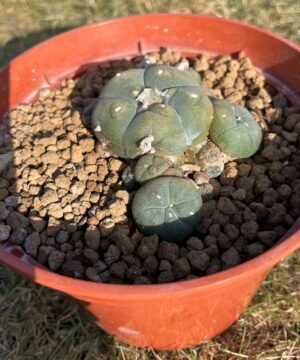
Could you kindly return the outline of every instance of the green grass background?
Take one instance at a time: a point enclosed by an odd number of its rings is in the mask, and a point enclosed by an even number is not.
[[[84,313],[80,311],[74,301],[61,294],[36,285],[23,279],[4,267],[0,267],[0,360],[51,360],[146,359],[185,359],[189,360],[228,359],[260,359],[269,360],[286,359],[291,360],[300,359],[300,262],[298,253],[288,258],[273,270],[257,294],[254,300],[234,326],[221,335],[201,345],[186,350],[169,352],[159,352],[152,350],[139,350],[120,343],[97,328]],[[0,66],[29,47],[49,37],[82,24],[133,14],[140,14],[157,12],[210,14],[245,21],[265,28],[300,44],[300,0],[211,0],[186,1],[166,0],[159,1],[149,0],[52,0],[0,0]]]

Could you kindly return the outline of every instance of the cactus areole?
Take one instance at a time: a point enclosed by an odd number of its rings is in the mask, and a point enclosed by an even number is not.
[[[258,149],[262,136],[261,129],[248,110],[224,100],[214,98],[200,83],[199,74],[193,70],[165,65],[153,65],[143,69],[132,69],[117,74],[108,82],[91,110],[91,126],[99,141],[109,147],[118,156],[129,159],[139,158],[130,176],[141,185],[134,198],[132,208],[133,217],[140,231],[146,234],[157,233],[161,239],[173,241],[183,240],[191,234],[200,220],[202,203],[201,196],[195,184],[189,179],[185,179],[179,165],[187,158],[201,167],[201,171],[206,172],[209,178],[219,176],[228,160],[251,157]],[[128,179],[128,170],[124,177]]]

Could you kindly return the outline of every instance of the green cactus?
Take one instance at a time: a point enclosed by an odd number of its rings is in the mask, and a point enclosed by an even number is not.
[[[213,114],[213,108],[211,102],[199,82],[199,76],[193,71],[179,70],[173,67],[165,65],[158,65],[143,69],[134,69],[118,74],[105,86],[96,103],[92,115],[92,128],[100,141],[105,140],[110,143],[112,150],[118,155],[125,158],[135,158],[152,150],[168,154],[181,154],[189,148],[198,149],[200,145],[207,137]]]
[[[141,184],[145,183],[145,182],[155,178],[159,176],[165,175],[184,176],[181,170],[175,167],[176,166],[173,161],[169,157],[165,156],[159,156],[152,154],[146,154],[138,160],[134,170],[134,175],[136,180]]]
[[[236,104],[232,104],[225,100],[215,99],[211,99],[214,107],[214,117],[209,130],[209,138],[226,154],[233,158],[246,158],[252,156],[259,148],[262,138],[262,132],[260,127],[256,122],[248,110]]]
[[[161,177],[149,181],[138,190],[135,195],[132,206],[132,211],[133,217],[140,231],[147,235],[157,233],[161,239],[171,241],[180,241],[188,237],[193,231],[199,222],[201,217],[202,204],[202,200],[195,183],[190,180],[176,177]]]
[[[154,65],[143,69],[131,69],[117,75],[108,82],[101,93],[99,98],[85,110],[83,115],[86,125],[92,128],[97,138],[120,157],[131,159],[130,164],[122,173],[123,182],[129,190],[134,190],[141,184],[135,195],[132,206],[133,217],[139,229],[145,234],[158,234],[161,239],[173,241],[183,240],[191,234],[199,222],[201,216],[202,200],[212,199],[213,189],[211,184],[205,183],[197,187],[191,179],[183,178],[184,174],[180,166],[186,163],[199,165],[208,178],[220,176],[226,162],[233,159],[250,157],[258,150],[262,137],[262,131],[250,113],[240,106],[227,101],[214,98],[212,91],[200,85],[199,75],[195,71],[179,69],[165,65]]]

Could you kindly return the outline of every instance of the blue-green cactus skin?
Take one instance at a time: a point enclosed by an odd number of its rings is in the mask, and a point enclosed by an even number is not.
[[[113,152],[123,158],[135,158],[143,154],[141,147],[141,141],[149,136],[153,137],[152,148],[157,151],[169,154],[181,154],[190,147],[197,149],[206,138],[208,134],[213,115],[213,108],[211,102],[199,82],[199,76],[193,71],[179,70],[173,67],[165,65],[158,65],[143,69],[136,69],[126,71],[117,75],[109,81],[102,91],[95,105],[92,115],[92,127],[97,137],[102,141],[104,136],[110,144]],[[152,89],[155,99],[146,106],[141,102],[140,97],[144,90]]]
[[[138,160],[135,166],[134,171],[135,180],[142,184],[148,181],[157,177],[162,176],[166,174],[168,175],[183,176],[183,174],[180,170],[175,167],[176,166],[168,157],[164,156],[158,156],[154,154],[145,154]]]
[[[202,203],[201,197],[195,183],[188,179],[173,177],[160,177],[149,181],[138,190],[135,195],[132,206],[132,211],[133,217],[137,225],[141,232],[147,235],[152,234],[158,234],[161,240],[177,242],[187,238],[192,233],[199,222],[201,217]]]
[[[262,130],[248,110],[236,104],[232,104],[225,100],[215,99],[211,99],[214,107],[214,117],[209,130],[209,138],[226,154],[233,158],[247,158],[253,155],[259,148],[262,138]]]

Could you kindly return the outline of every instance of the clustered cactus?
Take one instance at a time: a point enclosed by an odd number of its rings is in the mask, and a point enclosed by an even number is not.
[[[193,181],[185,177],[182,168],[185,163],[195,163],[211,178],[219,176],[224,168],[224,164],[230,160],[250,157],[258,150],[262,137],[261,129],[247,109],[222,99],[217,99],[200,84],[199,74],[191,69],[184,70],[166,65],[153,65],[143,69],[132,69],[119,73],[108,82],[91,110],[91,126],[97,138],[117,155],[130,161],[131,165],[125,171],[123,179],[130,186],[141,185],[135,195],[132,206],[133,217],[140,231],[146,234],[157,233],[161,239],[172,241],[180,241],[191,234],[199,222],[201,216],[202,200],[196,185]]]

